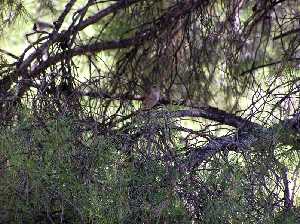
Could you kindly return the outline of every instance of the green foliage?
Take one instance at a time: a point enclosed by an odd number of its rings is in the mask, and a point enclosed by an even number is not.
[[[107,137],[101,136],[86,138],[75,132],[77,125],[72,119],[66,118],[54,119],[45,124],[38,123],[25,116],[19,125],[1,130],[0,144],[1,168],[0,198],[1,210],[5,211],[0,216],[1,223],[6,222],[20,223],[45,222],[51,220],[55,222],[61,221],[71,223],[139,223],[147,220],[152,223],[166,221],[170,223],[185,223],[188,219],[184,209],[176,196],[172,194],[170,181],[166,180],[164,165],[154,160],[129,162],[127,157],[118,151],[118,142]],[[89,139],[82,143],[77,139]]]
[[[106,21],[105,22],[99,29],[103,29],[104,33],[102,34],[102,38],[107,39],[115,38],[128,37],[128,31],[130,28],[130,23],[127,21],[126,16],[127,15],[122,15],[123,19],[118,18],[120,19],[113,18],[116,16],[114,16]],[[107,29],[104,29],[107,25],[108,26]]]
[[[24,15],[28,15],[28,13],[24,5],[24,2],[19,0],[1,0],[0,3],[1,10],[0,11],[0,35],[1,37],[4,33],[4,28],[14,23],[20,18],[26,16]]]
[[[8,128],[1,128],[0,145],[0,156],[1,160],[0,173],[1,177],[0,188],[0,209],[4,212],[0,213],[0,222],[5,223],[30,223],[39,222],[44,223],[50,221],[67,223],[191,223],[192,219],[204,223],[297,223],[298,219],[297,213],[287,214],[282,215],[282,211],[271,206],[270,202],[276,201],[277,192],[273,195],[266,191],[265,184],[272,186],[270,167],[272,162],[267,162],[268,156],[264,157],[263,151],[254,152],[246,161],[239,153],[226,153],[218,155],[207,164],[207,169],[193,174],[186,179],[185,175],[179,174],[175,167],[157,158],[157,146],[153,147],[153,151],[149,154],[141,149],[147,146],[140,143],[140,149],[129,153],[122,153],[122,141],[115,136],[94,135],[91,131],[80,132],[79,123],[68,117],[50,119],[45,123],[33,119],[28,112],[22,114],[19,124]],[[151,125],[163,128],[162,122],[158,120]],[[253,163],[258,160],[260,164]],[[189,177],[195,181],[190,182]],[[260,156],[260,161],[255,156]],[[178,147],[179,152],[183,151]]]
[[[172,186],[172,179],[177,177],[173,173],[166,176],[166,170],[165,165],[154,160],[149,159],[145,161],[136,161],[132,170],[128,184],[129,203],[129,207],[131,211],[129,216],[123,221],[126,223],[140,223],[144,222],[149,223],[189,223],[189,219],[182,204],[174,193]]]
[[[2,131],[0,143],[1,153],[7,164],[3,173],[1,188],[1,203],[4,207],[2,209],[9,212],[9,217],[5,217],[5,219],[17,221],[31,221],[45,218],[46,214],[53,219],[58,219],[60,215],[66,220],[73,222],[82,221],[94,216],[104,217],[104,219],[109,219],[112,214],[107,213],[104,209],[104,204],[115,199],[116,193],[111,194],[112,188],[117,183],[112,160],[118,157],[114,143],[100,136],[95,143],[87,147],[76,142],[75,135],[71,121],[67,119],[59,119],[51,121],[44,127],[35,126],[29,121],[24,121],[17,127]],[[111,198],[103,200],[104,195]],[[100,184],[103,188],[99,191]],[[93,181],[98,181],[95,183],[90,183]]]
[[[300,219],[300,213],[299,209],[297,209],[287,212],[280,212],[276,218],[275,217],[274,223],[277,224],[283,224],[281,223],[290,224],[294,224],[299,223]]]

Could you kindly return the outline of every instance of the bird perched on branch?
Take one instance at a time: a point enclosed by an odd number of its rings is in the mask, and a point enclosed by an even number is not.
[[[153,85],[145,94],[142,105],[142,109],[147,110],[151,109],[152,108],[159,102],[160,96],[160,89],[158,85]]]
[[[45,31],[49,30],[54,29],[54,25],[49,23],[37,20],[34,24],[33,29],[35,31]]]

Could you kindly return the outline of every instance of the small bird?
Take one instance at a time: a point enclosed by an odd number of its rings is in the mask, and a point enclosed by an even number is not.
[[[159,102],[160,96],[160,90],[159,86],[155,85],[153,85],[148,92],[149,93],[146,93],[143,100],[142,109],[147,110],[151,109],[152,108]]]
[[[49,23],[37,20],[34,24],[33,29],[35,31],[45,31],[49,30],[54,29],[54,25]]]

